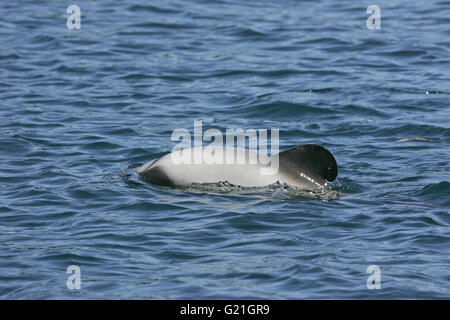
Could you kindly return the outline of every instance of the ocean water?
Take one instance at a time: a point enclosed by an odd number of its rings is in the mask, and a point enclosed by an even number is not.
[[[450,298],[450,76],[450,2],[446,0],[412,1],[264,1],[211,0],[33,1],[1,2],[0,9],[0,299],[353,299]],[[202,120],[204,128],[280,129],[280,150],[306,143],[322,144],[335,155],[340,172],[329,193],[298,193],[281,185],[249,190],[233,188],[226,183],[215,186],[198,186],[184,190],[153,185],[139,179],[131,169],[171,151],[177,142],[171,141],[172,131],[180,127],[192,131],[195,120]],[[81,29],[68,29],[66,8],[73,3],[81,9]],[[378,5],[381,12],[381,29],[368,29],[368,5]],[[79,266],[81,289],[68,289],[69,265]],[[368,266],[379,267],[380,289],[368,289]]]

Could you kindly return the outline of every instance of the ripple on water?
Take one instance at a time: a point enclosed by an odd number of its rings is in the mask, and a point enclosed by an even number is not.
[[[67,30],[65,8],[56,6],[54,1],[23,1],[19,7],[2,2],[0,73],[0,299],[105,299],[289,298],[348,299],[449,298],[450,274],[448,263],[450,184],[447,180],[450,136],[448,60],[448,1],[416,2],[406,7],[402,1],[391,0],[382,13],[382,30],[368,30],[366,9],[355,2],[301,1],[146,1],[129,0],[118,2],[80,1],[82,29]],[[131,169],[169,152],[178,141],[171,141],[172,130],[183,127],[192,133],[194,120],[202,120],[206,128],[280,129],[280,149],[306,143],[323,144],[335,154],[339,167],[339,177],[328,190],[306,191],[280,184],[259,188],[242,188],[225,182],[211,185],[193,185],[185,189],[156,186],[140,180]],[[82,291],[67,291],[67,266],[80,265],[82,276]],[[382,273],[382,290],[367,290],[367,266],[379,265]]]

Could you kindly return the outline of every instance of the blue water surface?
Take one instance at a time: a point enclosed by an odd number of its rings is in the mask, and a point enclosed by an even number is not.
[[[0,8],[0,299],[352,299],[450,298],[450,78],[450,2],[446,0],[410,1],[265,1],[210,0],[44,1],[1,1]],[[324,145],[336,156],[340,173],[327,196],[299,195],[280,185],[258,190],[237,190],[225,184],[214,189],[175,189],[153,185],[139,179],[131,169],[171,151],[176,144],[170,136],[177,127],[193,131],[194,120],[202,120],[204,128],[280,129],[280,149],[307,143]],[[81,9],[81,29],[68,29],[66,8],[73,3]],[[377,4],[381,11],[381,29],[367,29],[367,6]],[[81,290],[67,288],[67,266],[78,265],[81,271]],[[381,272],[381,289],[367,289],[368,266],[377,265]]]

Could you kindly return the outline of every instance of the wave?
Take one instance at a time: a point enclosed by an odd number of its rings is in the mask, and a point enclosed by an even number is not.
[[[245,196],[252,195],[265,198],[267,200],[277,201],[288,200],[294,201],[311,200],[317,200],[330,201],[339,199],[342,195],[331,187],[315,190],[302,189],[280,182],[275,183],[264,187],[244,187],[232,184],[226,181],[215,183],[195,183],[183,188],[177,188],[186,192],[195,193],[204,193],[220,195]]]

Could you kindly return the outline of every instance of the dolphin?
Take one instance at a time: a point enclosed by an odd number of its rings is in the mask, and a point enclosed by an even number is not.
[[[322,146],[311,144],[305,144],[291,148],[271,156],[264,155],[253,150],[237,149],[229,147],[222,148],[224,153],[237,151],[231,164],[224,161],[214,161],[210,158],[204,157],[202,162],[190,161],[195,154],[206,156],[201,146],[173,152],[148,162],[134,170],[142,179],[160,185],[175,187],[186,187],[193,184],[226,182],[243,187],[263,187],[278,182],[286,184],[303,189],[316,189],[328,187],[327,181],[331,182],[336,179],[338,172],[337,162],[331,152]],[[277,163],[276,170],[269,170],[272,163]],[[257,161],[250,161],[251,157],[256,157]],[[183,162],[179,159],[190,160]]]

